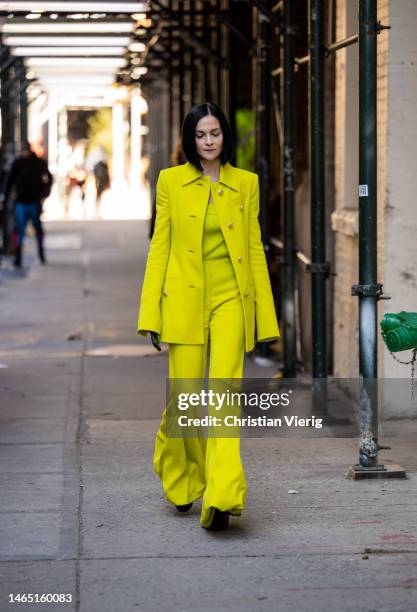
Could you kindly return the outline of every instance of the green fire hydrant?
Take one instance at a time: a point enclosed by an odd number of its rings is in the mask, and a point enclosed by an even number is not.
[[[396,314],[390,313],[385,314],[380,324],[383,338],[393,358],[398,362],[404,365],[411,365],[411,397],[414,398],[415,392],[414,388],[415,382],[415,367],[417,359],[417,313],[402,311]],[[412,349],[412,357],[410,361],[401,361],[392,354],[395,352],[408,350]]]
[[[411,349],[417,349],[417,313],[402,311],[396,314],[392,313],[385,314],[380,324],[383,338],[388,348],[392,352],[396,352]]]

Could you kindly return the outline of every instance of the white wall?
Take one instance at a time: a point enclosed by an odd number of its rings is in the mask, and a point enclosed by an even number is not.
[[[391,300],[384,302],[383,312],[396,312],[402,310],[417,311],[417,105],[417,4],[416,0],[390,0],[390,21],[388,61],[388,115],[387,138],[387,185],[384,205],[385,213],[385,237],[384,292],[391,296]],[[409,377],[409,368],[396,363],[385,350],[384,355],[384,377]],[[408,360],[410,356],[409,352],[396,354],[401,360]]]
[[[391,0],[389,6],[389,17],[388,74],[387,150],[386,189],[384,203],[384,293],[391,296],[391,300],[381,303],[381,316],[386,312],[417,311],[417,111],[417,38],[416,34],[417,14],[417,0]],[[390,387],[385,386],[385,416],[417,416],[417,401],[411,399],[408,385],[401,385],[403,398],[399,396],[392,383]],[[387,378],[409,378],[411,367],[397,363],[384,346],[382,352],[382,366],[380,376]],[[394,354],[403,361],[409,361],[411,357],[411,350]]]

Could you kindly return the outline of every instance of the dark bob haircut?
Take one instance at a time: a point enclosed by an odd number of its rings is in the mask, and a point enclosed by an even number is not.
[[[212,115],[218,119],[223,133],[223,148],[219,158],[222,165],[230,161],[234,153],[234,148],[231,130],[227,120],[223,112],[219,106],[211,102],[206,102],[202,104],[196,105],[187,113],[182,126],[182,146],[186,159],[199,170],[203,170],[196,148],[195,139],[196,127],[200,119],[208,115]]]

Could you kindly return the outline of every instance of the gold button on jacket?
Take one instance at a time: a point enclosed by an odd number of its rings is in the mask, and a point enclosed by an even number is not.
[[[161,342],[185,344],[204,344],[203,318],[204,298],[204,277],[202,255],[202,237],[204,220],[210,192],[210,177],[205,177],[192,164],[187,163],[160,171],[157,184],[155,229],[149,250],[141,294],[137,328],[139,334],[146,335],[147,330],[159,333]],[[258,219],[259,209],[259,191],[258,176],[251,172],[233,167],[230,163],[220,166],[219,182],[222,186],[222,194],[213,190],[213,200],[230,257],[233,264],[242,300],[245,322],[246,352],[254,349],[256,321],[256,340],[261,341],[276,339],[280,335]],[[233,231],[228,229],[232,223]]]

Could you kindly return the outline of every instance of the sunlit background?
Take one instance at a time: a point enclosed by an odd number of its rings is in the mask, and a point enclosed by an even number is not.
[[[18,2],[0,2],[0,10],[9,12],[1,24],[2,47],[8,50],[11,63],[18,61],[25,75],[28,110],[27,119],[27,136],[35,151],[46,158],[55,180],[51,194],[44,204],[43,220],[145,219],[150,217],[150,199],[146,173],[148,161],[143,155],[142,138],[148,132],[142,121],[149,107],[141,94],[140,78],[148,69],[140,64],[139,56],[146,48],[144,41],[152,21],[146,17],[147,2]],[[97,189],[100,167],[102,172],[100,194]],[[12,158],[18,151],[5,151]]]

